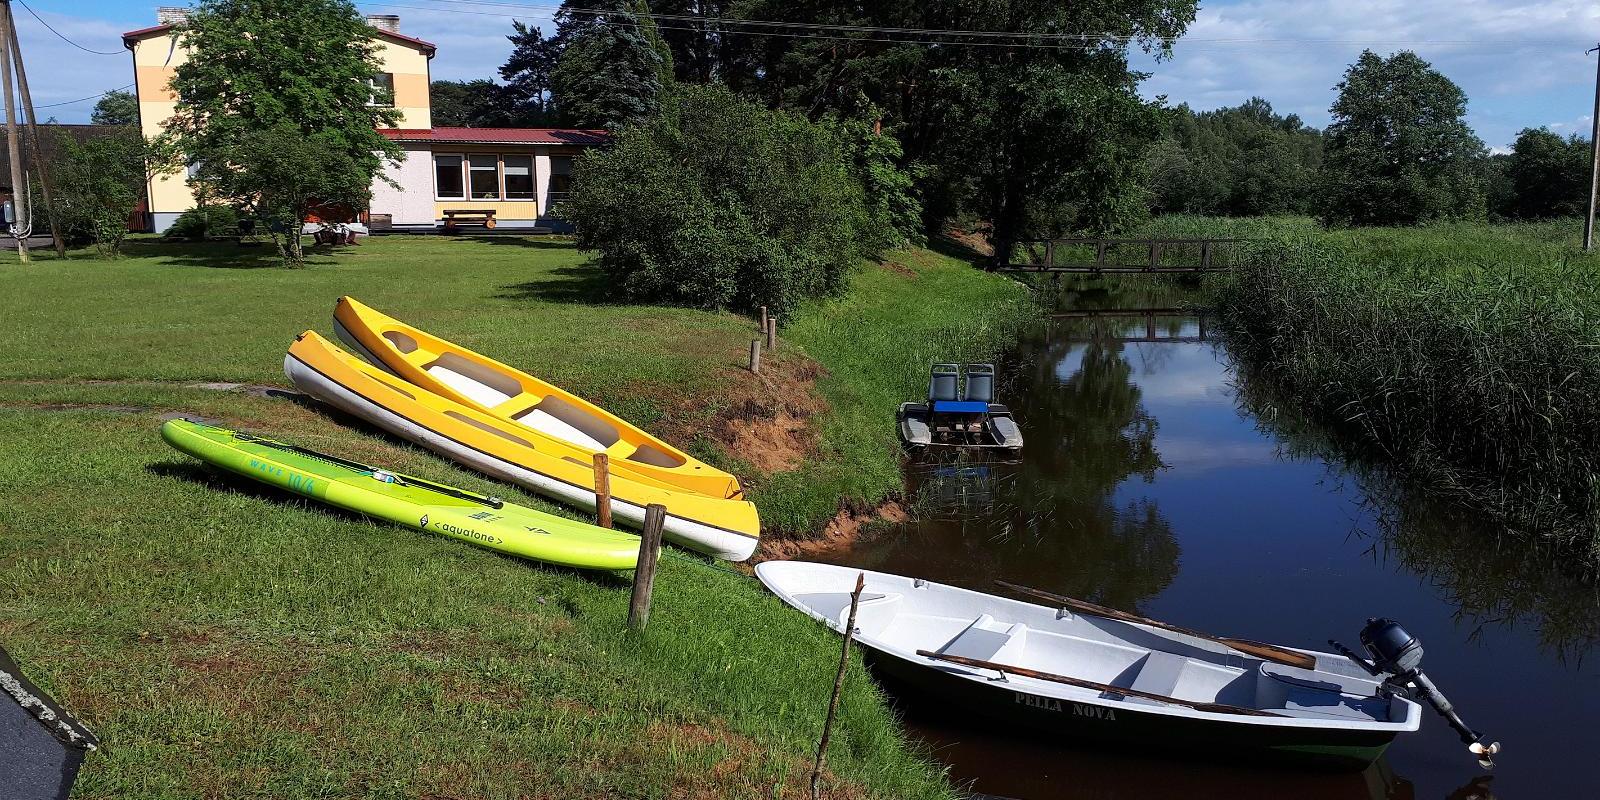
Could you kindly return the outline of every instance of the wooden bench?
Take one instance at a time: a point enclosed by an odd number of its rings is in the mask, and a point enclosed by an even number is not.
[[[491,209],[453,209],[443,211],[445,232],[453,232],[463,225],[477,225],[491,230],[496,226],[495,211]]]

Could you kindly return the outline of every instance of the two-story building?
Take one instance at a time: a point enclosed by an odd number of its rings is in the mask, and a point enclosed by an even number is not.
[[[431,115],[430,63],[437,50],[434,44],[400,33],[397,15],[368,16],[380,46],[381,73],[376,82],[401,114],[398,126],[381,132],[405,150],[403,160],[385,169],[393,184],[375,179],[371,207],[361,215],[374,230],[430,230],[442,224],[447,210],[492,210],[498,225],[510,228],[547,227],[564,230],[565,224],[549,215],[551,206],[565,195],[573,158],[586,147],[605,143],[605,131],[570,129],[433,127]],[[177,106],[169,81],[189,55],[178,32],[188,9],[159,8],[156,26],[122,34],[124,45],[132,52],[141,130],[148,137],[158,136]],[[152,174],[148,185],[148,229],[161,233],[196,202],[186,174],[176,171]]]

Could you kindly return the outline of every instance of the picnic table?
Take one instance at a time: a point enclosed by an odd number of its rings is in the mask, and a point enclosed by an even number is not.
[[[445,231],[454,231],[462,225],[479,225],[491,229],[495,227],[495,209],[449,209],[442,212],[445,219],[444,227]]]

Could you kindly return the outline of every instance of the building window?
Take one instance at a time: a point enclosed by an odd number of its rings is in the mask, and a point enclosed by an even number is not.
[[[505,196],[506,200],[535,200],[535,191],[531,156],[503,156],[503,166]]]
[[[382,107],[394,107],[394,73],[377,73],[369,82],[371,89],[371,97],[368,105]]]
[[[442,200],[465,200],[465,189],[463,171],[463,155],[441,155],[435,154],[434,159],[436,186],[436,198]]]
[[[553,204],[566,199],[570,190],[570,176],[573,159],[569,156],[551,156],[550,161],[551,169],[548,203]]]
[[[470,186],[472,199],[499,199],[500,195],[499,187],[498,158],[494,155],[469,155]]]

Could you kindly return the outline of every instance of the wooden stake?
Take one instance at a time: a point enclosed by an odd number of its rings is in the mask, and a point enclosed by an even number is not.
[[[24,112],[29,132],[29,140],[33,158],[40,174],[42,197],[51,231],[54,248],[61,259],[67,258],[64,240],[57,217],[52,195],[52,189],[47,160],[42,154],[38,127],[15,24],[10,2],[3,2],[10,34],[11,53],[14,59]]]
[[[864,573],[859,573],[855,589],[851,594],[851,601],[845,629],[840,661],[811,777],[810,786],[813,800],[820,800],[821,778],[826,753],[848,665],[860,597],[864,589]]]
[[[749,370],[755,374],[760,374],[761,342],[760,338],[751,340],[749,354]]]
[[[609,458],[605,452],[596,452],[593,458],[594,484],[596,503],[597,525],[609,529],[613,527],[611,509],[611,496],[609,480]]]
[[[0,81],[4,82],[5,123],[12,189],[12,201],[16,225],[24,224],[26,219],[27,191],[23,177],[16,119],[11,50],[11,26],[8,14],[0,13],[0,46]],[[19,260],[26,263],[30,260],[26,237],[17,237],[16,242]]]
[[[770,352],[775,352],[777,348],[777,340],[776,336],[777,322],[777,315],[773,315],[768,319],[766,333],[766,349]]]
[[[763,333],[766,331],[768,324],[768,306],[760,306],[760,326],[758,331]]]
[[[654,579],[661,548],[666,509],[662,504],[650,504],[646,510],[637,565],[634,575],[627,627],[640,632],[646,627],[650,612]]]

